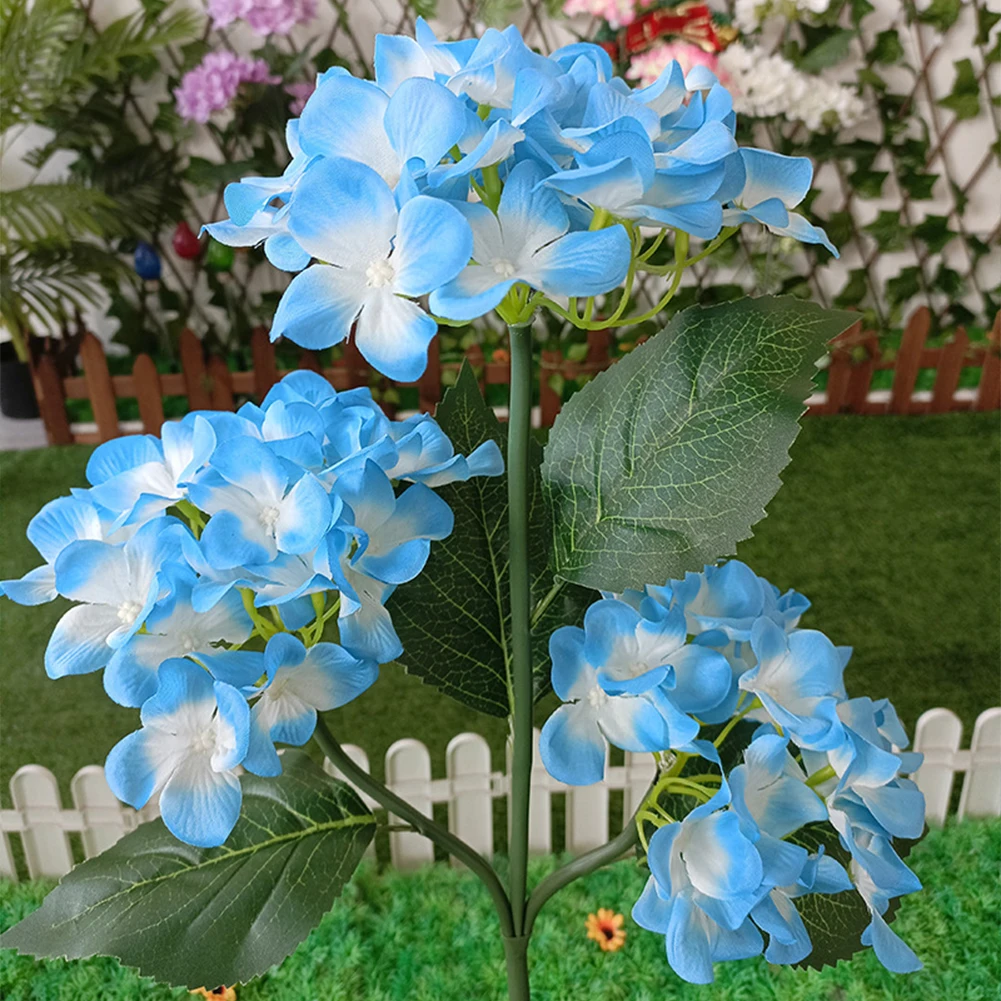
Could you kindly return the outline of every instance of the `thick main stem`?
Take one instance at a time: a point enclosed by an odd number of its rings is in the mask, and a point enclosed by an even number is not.
[[[533,707],[534,697],[531,656],[531,593],[528,556],[528,457],[530,437],[532,373],[532,346],[530,325],[510,325],[511,385],[508,430],[507,464],[509,523],[509,591],[511,622],[511,681],[513,724],[509,894],[516,937],[523,934],[527,893],[527,861],[533,733]],[[511,998],[521,998],[513,992]]]
[[[325,755],[354,786],[371,797],[387,810],[404,820],[462,862],[484,883],[494,901],[505,940],[514,934],[510,905],[501,882],[490,863],[465,842],[451,833],[398,796],[356,764],[329,731],[322,719],[318,719],[314,737]]]

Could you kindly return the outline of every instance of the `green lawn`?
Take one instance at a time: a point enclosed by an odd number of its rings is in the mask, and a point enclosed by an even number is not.
[[[836,643],[856,647],[846,680],[852,694],[890,695],[909,728],[924,709],[941,704],[957,710],[969,730],[979,710],[998,702],[999,630],[999,442],[997,413],[909,418],[822,418],[807,420],[785,475],[786,485],[773,502],[754,539],[740,546],[740,556],[782,588],[794,586],[815,602],[804,623],[826,631]],[[102,760],[114,742],[136,726],[136,712],[116,707],[104,696],[99,675],[48,681],[41,661],[47,637],[65,602],[28,610],[4,601],[0,613],[0,643],[5,657],[0,682],[0,796],[5,798],[8,778],[22,763],[40,762],[53,769],[65,787],[78,767]],[[475,729],[487,736],[500,762],[506,723],[470,712],[391,666],[377,685],[354,703],[329,716],[340,738],[365,746],[377,767],[388,745],[400,736],[416,736],[428,745],[440,775],[447,740],[462,730]],[[23,532],[40,504],[83,482],[88,449],[70,447],[0,456],[0,577],[18,576],[39,562]]]
[[[925,885],[924,891],[904,900],[894,926],[924,962],[925,970],[909,976],[889,975],[869,952],[819,972],[769,967],[760,959],[717,965],[717,984],[701,987],[686,985],[669,971],[662,938],[641,930],[627,917],[627,940],[621,952],[605,954],[584,937],[584,917],[602,906],[628,914],[646,878],[634,862],[623,862],[572,885],[551,900],[540,917],[530,951],[534,1001],[803,1001],[992,1001],[997,998],[1001,972],[998,932],[1001,916],[998,859],[1001,854],[1001,821],[962,823],[928,835],[908,859]],[[279,969],[239,990],[239,1001],[501,1001],[505,998],[502,959],[490,900],[474,878],[438,864],[411,875],[363,869],[312,936]],[[0,951],[0,995],[9,1001],[180,1001],[189,995],[140,980],[111,960],[37,962]],[[0,885],[0,930],[37,906],[49,884]],[[539,879],[553,864],[540,859],[533,866],[532,879]]]

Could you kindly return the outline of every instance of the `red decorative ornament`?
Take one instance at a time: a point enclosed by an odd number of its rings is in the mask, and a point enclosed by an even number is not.
[[[711,8],[697,0],[689,0],[673,8],[654,10],[640,16],[620,32],[617,40],[602,42],[602,46],[615,59],[626,60],[630,56],[646,50],[656,42],[665,37],[677,37],[696,45],[709,53],[717,53],[725,49],[736,36],[736,32],[731,26],[714,23]]]
[[[201,253],[202,245],[198,237],[186,222],[182,220],[176,226],[172,239],[172,246],[175,253],[183,259],[190,260],[196,259]]]

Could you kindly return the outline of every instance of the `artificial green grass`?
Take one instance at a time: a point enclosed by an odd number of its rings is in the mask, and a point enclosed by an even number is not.
[[[740,546],[738,555],[782,588],[797,587],[815,603],[802,624],[826,631],[836,643],[856,648],[846,676],[850,693],[892,697],[909,728],[924,709],[943,704],[959,713],[969,733],[977,713],[998,701],[999,633],[999,445],[997,413],[905,418],[847,417],[806,419],[782,488],[752,539]],[[136,713],[113,705],[103,693],[99,674],[48,681],[41,662],[48,635],[67,602],[25,609],[0,601],[0,647],[5,657],[0,679],[0,799],[5,798],[8,778],[22,763],[39,762],[53,769],[66,791],[72,774],[83,765],[102,761],[114,742],[136,726]],[[403,736],[417,737],[430,747],[435,774],[443,774],[445,744],[458,732],[475,729],[489,739],[498,767],[502,761],[506,721],[476,714],[389,665],[376,687],[328,719],[342,740],[365,747],[378,774],[388,744]],[[83,483],[88,448],[69,447],[0,455],[0,577],[19,576],[39,561],[23,530],[43,502]],[[540,705],[540,720],[553,708],[551,700]]]
[[[717,965],[717,983],[703,987],[684,984],[668,969],[662,938],[639,929],[627,916],[644,883],[645,872],[633,862],[623,862],[569,886],[547,904],[538,922],[529,955],[535,1001],[566,1001],[569,997],[600,1001],[943,1001],[986,1001],[997,998],[1001,972],[998,932],[1001,916],[998,860],[1001,855],[1001,821],[965,822],[929,834],[909,858],[926,889],[903,901],[894,926],[924,962],[925,970],[905,977],[887,973],[869,951],[820,972],[770,967],[760,959]],[[439,864],[414,874],[380,873],[364,866],[317,930],[278,969],[238,990],[239,1001],[497,1001],[506,997],[502,955],[490,900],[474,877]],[[150,1001],[188,996],[139,979],[112,960],[38,962],[0,951],[0,995],[10,1001]],[[601,906],[626,914],[627,941],[621,951],[606,955],[584,936],[584,918]],[[37,906],[50,884],[0,885],[0,928],[5,928]],[[552,860],[535,860],[531,874],[536,881],[552,867]]]

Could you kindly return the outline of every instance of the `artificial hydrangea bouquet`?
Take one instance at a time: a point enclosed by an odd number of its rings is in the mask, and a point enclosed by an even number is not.
[[[262,243],[273,265],[296,273],[278,307],[271,335],[321,350],[350,336],[377,371],[403,382],[420,377],[439,322],[464,322],[494,310],[510,326],[511,394],[507,428],[498,423],[467,367],[435,414],[390,421],[364,388],[337,393],[319,374],[297,371],[236,413],[199,412],[163,426],[162,435],[114,439],[94,450],[87,471],[91,487],[45,505],[27,531],[46,563],[3,589],[16,602],[77,601],[56,625],[44,658],[50,677],[102,670],[109,697],[140,712],[141,726],[110,751],[105,774],[116,795],[138,809],[157,797],[160,815],[77,869],[0,942],[37,956],[111,955],[157,979],[190,986],[247,981],[286,957],[331,906],[380,824],[402,823],[430,838],[481,878],[496,905],[512,1000],[529,998],[528,944],[539,908],[566,883],[633,850],[650,875],[632,914],[639,925],[665,937],[669,965],[688,982],[712,982],[714,962],[759,955],[776,964],[833,963],[867,945],[896,973],[921,965],[888,925],[894,899],[920,888],[893,845],[920,837],[925,812],[902,728],[889,702],[847,697],[842,676],[851,651],[799,622],[810,603],[721,558],[749,534],[778,485],[818,357],[851,319],[794,299],[760,298],[686,312],[571,398],[542,450],[531,435],[532,320],[541,309],[589,331],[655,318],[677,290],[684,272],[747,223],[829,247],[826,236],[795,211],[812,183],[810,162],[736,145],[730,95],[707,71],[669,65],[653,85],[631,91],[596,45],[573,44],[544,57],[528,49],[515,29],[444,43],[419,19],[416,37],[377,37],[374,83],[331,69],[287,133],[292,160],[281,178],[250,177],[226,189],[227,220],[208,227],[216,239],[241,247]],[[321,716],[361,695],[392,660],[471,708],[510,719],[509,863],[504,881],[488,860],[353,764]],[[602,781],[609,745],[655,756],[656,780],[620,835],[528,888],[526,879],[533,706],[551,687],[562,703],[544,724],[538,749],[549,773],[570,786]],[[331,779],[299,747],[312,740],[351,785]],[[639,276],[661,296],[648,308],[631,307]]]

